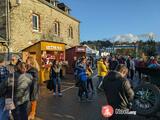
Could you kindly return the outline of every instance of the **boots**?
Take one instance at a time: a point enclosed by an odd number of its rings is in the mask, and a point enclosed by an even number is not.
[[[31,111],[28,117],[28,120],[34,120],[35,118],[36,111],[37,105],[37,101],[31,101]]]

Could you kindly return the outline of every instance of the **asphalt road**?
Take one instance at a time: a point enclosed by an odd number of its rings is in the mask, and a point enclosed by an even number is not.
[[[95,93],[94,95],[90,96],[92,95],[89,96],[93,98],[93,101],[91,102],[80,102],[78,101],[77,92],[78,89],[74,86],[74,78],[71,76],[69,76],[69,77],[62,81],[62,89],[63,97],[53,96],[53,92],[48,91],[45,86],[42,86],[41,89],[41,93],[38,104],[37,119],[38,120],[105,120],[101,115],[101,107],[106,104],[106,100],[104,94],[102,93]],[[159,118],[155,118],[151,117],[151,118],[139,116],[135,115],[137,116],[132,115],[130,118],[130,120],[160,120]],[[97,78],[95,74],[93,80],[95,85]]]

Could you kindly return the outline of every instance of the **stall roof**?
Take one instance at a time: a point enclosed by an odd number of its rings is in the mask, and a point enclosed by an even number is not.
[[[86,49],[86,46],[80,45],[76,45],[78,46],[74,46],[67,49],[67,50],[72,49],[79,47],[85,47]]]
[[[37,42],[21,50],[22,51],[24,51],[29,48],[41,42],[46,42],[55,43],[68,45],[66,43],[58,42],[51,41],[47,40],[41,40]]]

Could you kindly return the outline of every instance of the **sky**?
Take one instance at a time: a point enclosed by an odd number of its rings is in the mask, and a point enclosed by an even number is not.
[[[126,35],[127,37],[130,36],[138,35],[150,33],[153,33],[157,35],[160,35],[160,0],[61,0],[59,1],[66,3],[72,10],[70,14],[76,18],[81,21],[80,28],[80,35],[81,41],[92,40],[100,40],[106,38],[108,39],[117,37],[117,35],[119,39],[121,35]]]

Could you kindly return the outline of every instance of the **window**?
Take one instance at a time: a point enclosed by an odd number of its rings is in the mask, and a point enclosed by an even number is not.
[[[55,22],[54,25],[54,33],[56,36],[60,36],[60,26],[59,22]]]
[[[33,14],[32,17],[33,30],[35,31],[39,31],[40,26],[39,25],[39,16],[35,14]]]
[[[73,28],[71,27],[69,27],[68,32],[68,37],[73,39]]]

